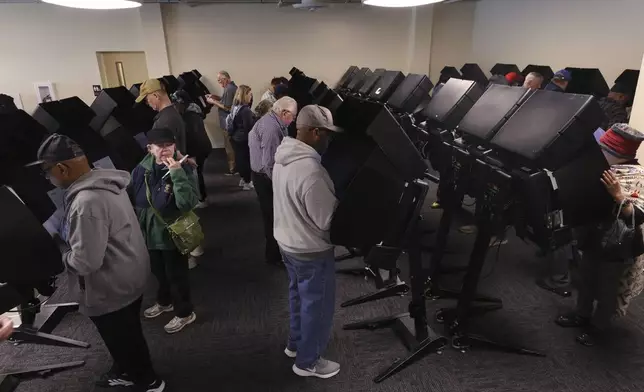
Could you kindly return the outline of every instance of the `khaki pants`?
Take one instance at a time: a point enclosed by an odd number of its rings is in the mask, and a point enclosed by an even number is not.
[[[227,131],[223,129],[222,128],[222,133],[224,140],[225,145],[225,149],[227,157],[228,166],[231,173],[236,172],[235,158],[235,154]]]

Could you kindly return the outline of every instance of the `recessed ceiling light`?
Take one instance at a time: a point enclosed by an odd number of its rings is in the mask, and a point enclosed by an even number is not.
[[[445,1],[446,0],[363,0],[363,4],[372,6],[385,7],[412,7],[438,3]]]
[[[112,9],[123,9],[136,8],[142,5],[140,1],[124,0],[42,0],[43,2],[56,5],[74,8],[85,9],[107,10]]]

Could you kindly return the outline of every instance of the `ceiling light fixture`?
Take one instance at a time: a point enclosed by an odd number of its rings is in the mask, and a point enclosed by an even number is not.
[[[141,7],[141,1],[123,0],[41,0],[45,3],[73,8],[101,10],[120,9],[127,9]]]
[[[408,7],[413,7],[431,4],[440,3],[446,0],[363,0],[363,4],[372,6],[383,7],[391,7],[395,8]]]

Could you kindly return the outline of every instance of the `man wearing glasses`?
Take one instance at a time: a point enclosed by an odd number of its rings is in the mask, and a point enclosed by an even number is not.
[[[218,73],[217,80],[218,84],[224,89],[221,97],[210,95],[206,96],[207,102],[217,107],[218,109],[219,123],[223,133],[229,169],[228,175],[232,175],[236,172],[235,167],[235,155],[227,131],[225,130],[226,118],[230,112],[237,89],[237,85],[231,79],[230,74],[226,71],[221,71]]]
[[[117,170],[101,169],[92,170],[84,152],[72,139],[60,134],[53,134],[42,143],[38,151],[36,164],[40,164],[43,172],[53,185],[65,190],[63,218],[57,233],[52,235],[59,246],[68,275],[68,282],[79,303],[79,311],[90,318],[95,325],[114,361],[112,368],[96,382],[100,388],[120,387],[135,387],[148,392],[161,392],[165,390],[165,382],[158,377],[153,369],[147,344],[142,331],[140,316],[143,295],[150,273],[149,257],[145,241],[126,189],[130,179],[129,173]]]
[[[250,154],[250,160],[252,172],[252,179],[259,201],[263,219],[266,241],[265,255],[267,263],[278,266],[283,266],[282,257],[278,246],[273,234],[273,193],[272,174],[275,163],[275,152],[282,141],[288,134],[288,126],[295,120],[297,113],[297,103],[292,97],[282,97],[275,102],[270,112],[258,120],[249,134],[248,139]]]

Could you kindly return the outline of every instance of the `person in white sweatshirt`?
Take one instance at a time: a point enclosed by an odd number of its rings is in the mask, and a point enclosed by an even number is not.
[[[335,298],[335,269],[334,248],[330,241],[329,229],[337,203],[332,182],[326,170],[321,164],[321,154],[325,151],[334,132],[341,132],[340,128],[334,126],[331,112],[326,108],[316,105],[308,105],[301,110],[297,119],[297,139],[286,137],[276,151],[273,173],[274,213],[274,236],[280,248],[289,276],[290,332],[285,354],[296,359],[292,369],[298,376],[328,378],[340,373],[340,364],[321,358],[329,341],[332,329]]]

